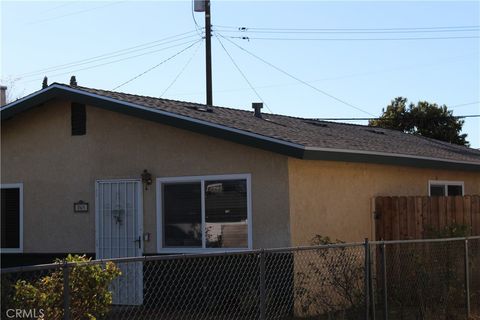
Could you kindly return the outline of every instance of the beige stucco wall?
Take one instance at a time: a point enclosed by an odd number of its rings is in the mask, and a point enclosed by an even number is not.
[[[155,177],[250,173],[252,178],[253,244],[255,248],[262,247],[288,246],[290,242],[289,226],[288,163],[287,157],[215,138],[93,107],[87,107],[87,134],[83,136],[71,136],[70,117],[70,102],[57,100],[19,115],[1,124],[1,157],[2,183],[24,183],[24,252],[95,252],[95,181],[101,179],[128,178],[138,178],[145,168]],[[152,234],[151,242],[146,243],[146,253],[155,253],[156,227],[155,184],[144,192],[144,231]],[[86,214],[73,213],[73,203],[81,199],[90,203],[90,212]]]
[[[290,212],[292,245],[302,245],[309,244],[313,236],[317,234],[346,241],[362,241],[366,237],[374,239],[374,232],[372,214],[372,198],[376,196],[403,196],[428,195],[428,180],[445,180],[464,181],[465,194],[480,194],[480,172],[431,170],[409,167],[341,162],[304,160],[289,158]]]

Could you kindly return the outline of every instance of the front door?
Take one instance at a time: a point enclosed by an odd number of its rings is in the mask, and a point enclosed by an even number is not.
[[[142,217],[143,210],[142,195],[142,184],[140,180],[108,180],[96,182],[96,259],[103,259],[142,256],[142,236],[143,232]],[[113,297],[113,304],[128,305],[138,305],[143,303],[143,266],[141,262],[117,263],[123,274],[112,283]]]

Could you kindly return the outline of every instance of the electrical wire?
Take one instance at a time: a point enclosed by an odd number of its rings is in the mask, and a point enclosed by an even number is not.
[[[216,34],[215,32],[214,34],[216,38],[227,55],[230,59],[233,64],[242,76],[247,83],[251,89],[256,95],[263,103],[270,112],[270,113],[274,113],[272,111],[262,98],[243,72],[230,54],[226,48]]]
[[[450,57],[438,60],[432,63],[426,64],[417,64],[403,65],[395,67],[373,71],[355,73],[329,77],[307,81],[308,83],[312,84],[325,81],[338,80],[372,75],[377,74],[385,73],[395,71],[404,71],[410,69],[414,69],[427,68],[438,65],[442,65],[446,63],[449,63],[461,61],[462,60],[458,58],[472,57],[476,59],[478,55],[478,51],[470,54],[458,56]],[[295,85],[300,85],[296,80],[295,82],[285,83],[271,84],[267,85],[255,86],[256,89],[266,89],[270,88],[283,87]],[[252,90],[248,87],[242,87],[242,88],[215,90],[215,92],[237,92],[246,91]],[[203,92],[195,91],[197,92],[190,92],[176,93],[179,94],[188,95],[199,94]],[[452,108],[457,106],[453,106]]]
[[[119,62],[123,61],[128,60],[150,54],[166,50],[172,48],[192,43],[194,44],[201,40],[202,39],[198,40],[188,41],[178,44],[156,50],[146,52],[132,56],[127,57],[120,59],[99,64],[83,68],[72,70],[65,72],[49,75],[51,78],[55,77],[76,72],[87,70]],[[28,83],[41,80],[44,78],[39,78],[31,80],[25,81],[22,83]]]
[[[36,75],[43,74],[47,72],[55,71],[68,68],[75,66],[86,64],[130,53],[148,49],[154,47],[178,41],[197,36],[195,35],[188,35],[195,32],[195,30],[190,31],[170,36],[160,39],[133,46],[103,54],[92,57],[74,61],[33,71],[17,75],[17,78],[21,78],[28,77]]]
[[[230,42],[238,48],[273,68],[280,72],[297,81],[324,95],[329,97],[345,105],[369,115],[375,116],[369,112],[362,109],[333,95],[312,85],[305,81],[276,66],[262,58],[256,55],[229,39],[219,34],[223,38]]]
[[[163,98],[162,97],[174,84],[183,73],[186,69],[190,63],[196,55],[200,46],[198,45],[190,58],[183,67],[173,80],[166,88],[159,97],[159,98]],[[201,43],[200,41],[199,43]]]
[[[451,109],[461,107],[467,106],[471,105],[480,104],[480,101],[476,101],[472,102],[466,103],[455,105],[448,108]]]
[[[320,31],[313,30],[287,31],[271,31],[269,30],[265,31],[244,29],[242,28],[238,30],[230,30],[214,29],[223,33],[242,33],[265,34],[403,34],[422,33],[420,34],[429,33],[442,33],[465,32],[476,32],[480,31],[478,28],[466,29],[439,30],[408,30],[402,31],[398,30],[390,31],[383,30],[373,31],[341,31],[343,30],[336,31],[332,30]]]
[[[450,29],[454,30],[459,29],[467,29],[480,28],[480,25],[456,26],[446,26],[424,27],[405,27],[383,28],[270,28],[248,27],[231,26],[219,25],[215,25],[215,27],[238,30],[243,31],[255,30],[276,31],[395,31],[422,30]]]
[[[127,1],[116,1],[114,2],[110,2],[106,4],[99,6],[94,7],[65,14],[45,19],[36,20],[26,24],[28,25],[32,25],[59,19],[66,17],[71,16],[98,9],[126,2]]]
[[[443,40],[466,39],[476,39],[480,38],[480,36],[462,36],[440,37],[413,37],[391,38],[299,38],[271,37],[259,37],[237,36],[230,36],[227,38],[236,39],[249,40],[253,40],[286,41],[404,41],[427,40]]]
[[[380,118],[376,117],[374,118],[315,118],[310,120],[325,121],[353,121],[372,120],[381,120],[385,118]],[[468,118],[476,118],[480,117],[480,114],[476,115],[470,115],[454,116],[451,117],[459,119]],[[443,117],[426,117],[426,119],[441,119],[445,117]]]
[[[194,46],[194,45],[202,40],[200,39],[178,52],[173,55],[150,68],[139,74],[128,80],[113,88],[112,91],[113,91],[133,81],[151,71],[163,64],[179,55],[190,48]]]

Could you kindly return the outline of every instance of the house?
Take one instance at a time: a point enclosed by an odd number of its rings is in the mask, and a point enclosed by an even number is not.
[[[260,104],[254,104],[254,112],[156,98],[55,83],[1,108],[2,263],[15,264],[43,262],[68,253],[84,253],[101,258],[155,254],[236,250],[304,245],[316,234],[349,241],[362,241],[365,237],[374,238],[374,224],[371,205],[373,197],[395,195],[453,195],[480,194],[480,151],[465,147],[390,130],[262,113]]]

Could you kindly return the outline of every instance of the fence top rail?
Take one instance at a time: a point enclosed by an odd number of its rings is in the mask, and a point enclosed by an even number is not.
[[[299,251],[316,250],[321,250],[337,248],[348,248],[365,246],[366,242],[354,242],[350,243],[339,243],[320,245],[262,249],[231,251],[225,251],[209,252],[189,254],[170,254],[145,256],[102,259],[93,260],[85,262],[63,262],[6,268],[1,268],[0,273],[3,274],[18,272],[26,272],[51,269],[57,269],[69,267],[106,264],[107,262],[120,263],[127,263],[153,261],[158,261],[213,257],[224,256],[231,256],[248,255],[264,253],[286,253]],[[370,241],[369,244],[391,244],[414,243],[437,242],[443,242],[480,239],[480,236],[473,236],[471,237],[456,238],[434,239],[400,240],[386,241]]]
[[[439,242],[448,242],[459,241],[472,240],[476,240],[480,239],[480,236],[471,236],[467,237],[445,238],[422,239],[397,240],[374,241],[370,241],[370,244],[376,245],[381,244],[399,244],[418,243]]]

